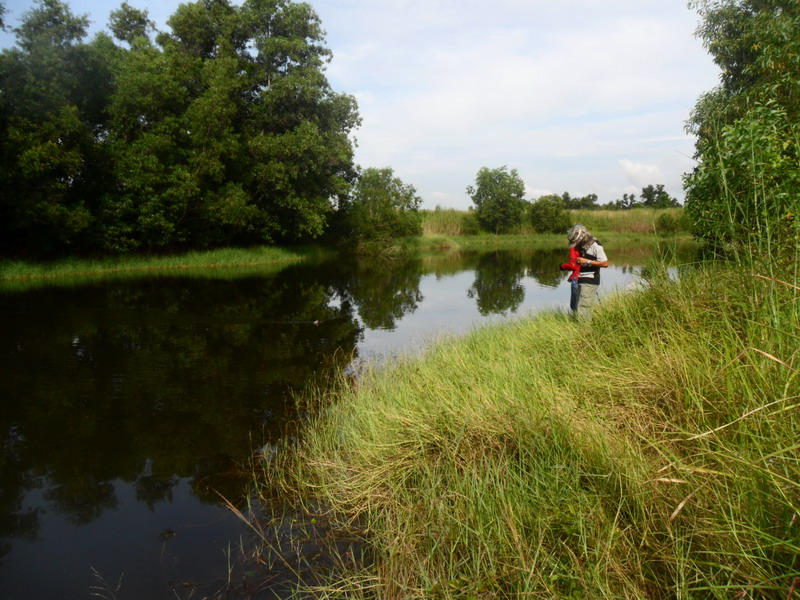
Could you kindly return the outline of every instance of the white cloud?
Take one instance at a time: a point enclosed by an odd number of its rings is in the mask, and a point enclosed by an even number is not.
[[[637,163],[623,158],[619,163],[631,183],[638,187],[644,187],[650,184],[656,184],[663,183],[663,174],[658,165],[652,164],[645,164]]]
[[[554,194],[553,190],[547,189],[543,189],[531,188],[526,185],[526,194],[530,200],[534,200],[540,198],[540,197]]]
[[[598,193],[601,203],[614,200],[634,187],[663,182],[671,194],[682,197],[681,177],[694,143],[682,128],[698,95],[716,84],[716,71],[693,34],[697,20],[681,0],[642,2],[635,0],[574,0],[558,3],[530,0],[499,0],[490,7],[472,0],[405,1],[351,0],[342,6],[340,0],[323,0],[315,4],[327,28],[334,56],[329,75],[336,90],[351,86],[370,91],[373,102],[360,106],[363,120],[357,157],[362,164],[390,165],[407,176],[431,206],[449,197],[459,209],[470,205],[464,190],[481,166],[517,168],[531,190],[568,191],[572,194]],[[654,165],[650,171],[631,165]],[[620,170],[622,159],[632,164]],[[648,173],[660,181],[646,180]]]

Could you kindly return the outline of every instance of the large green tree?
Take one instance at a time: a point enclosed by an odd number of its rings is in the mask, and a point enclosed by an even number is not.
[[[800,209],[800,81],[800,5],[794,0],[703,0],[692,3],[703,19],[698,34],[721,71],[721,84],[698,99],[687,129],[697,136],[696,149],[697,167],[685,177],[687,211],[697,236],[729,247],[768,250],[796,248],[798,241],[798,213]]]
[[[525,186],[516,169],[509,170],[505,166],[493,169],[486,167],[481,168],[476,177],[475,185],[467,186],[467,192],[475,206],[476,216],[482,228],[493,233],[504,233],[521,223],[526,203],[524,198]]]
[[[325,230],[329,218],[340,199],[344,198],[354,177],[352,144],[349,135],[359,122],[354,99],[332,91],[323,72],[331,54],[324,46],[320,21],[309,5],[283,1],[248,0],[239,8],[224,0],[202,0],[181,6],[168,22],[172,33],[157,35],[157,46],[139,35],[117,70],[117,87],[112,103],[112,140],[120,189],[108,200],[118,231],[112,231],[109,239],[153,247],[164,247],[176,244],[204,245],[237,242],[284,242],[319,237]]]

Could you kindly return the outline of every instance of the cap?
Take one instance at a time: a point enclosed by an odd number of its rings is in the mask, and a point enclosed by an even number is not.
[[[567,231],[567,235],[569,243],[570,248],[574,247],[581,242],[581,241],[588,233],[588,232],[584,225],[576,224]]]

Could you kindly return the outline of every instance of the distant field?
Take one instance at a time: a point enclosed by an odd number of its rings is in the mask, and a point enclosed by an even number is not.
[[[657,209],[637,208],[630,210],[579,210],[569,211],[573,225],[580,222],[595,233],[613,233],[652,234],[656,232],[658,219],[667,214],[678,226],[677,232],[688,233],[688,223],[685,217],[683,208]],[[451,209],[422,211],[424,234],[437,234],[453,236],[478,234],[477,225],[473,212]],[[510,233],[520,235],[529,235],[533,233],[529,224],[525,224]]]

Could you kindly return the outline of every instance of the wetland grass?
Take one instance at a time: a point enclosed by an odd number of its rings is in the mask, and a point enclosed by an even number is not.
[[[63,280],[67,284],[79,278],[92,279],[171,273],[199,273],[203,271],[264,267],[326,255],[326,251],[312,247],[281,248],[264,246],[244,249],[231,248],[162,256],[132,255],[94,259],[70,258],[51,261],[39,262],[4,260],[0,262],[0,285],[3,289],[24,287]]]
[[[477,331],[462,339],[440,341],[422,358],[403,358],[391,367],[368,371],[319,402],[322,407],[281,476],[276,469],[260,478],[263,491],[275,484],[303,503],[311,501],[328,507],[327,521],[358,533],[374,558],[369,564],[351,564],[314,593],[321,597],[410,598],[786,598],[800,572],[800,464],[797,439],[800,422],[800,297],[794,285],[734,267],[698,267],[679,278],[655,277],[644,291],[610,298],[590,323],[577,323],[555,312]]]

